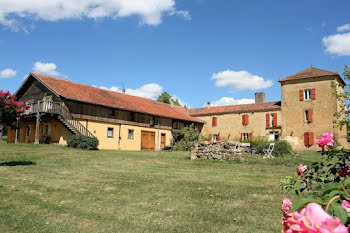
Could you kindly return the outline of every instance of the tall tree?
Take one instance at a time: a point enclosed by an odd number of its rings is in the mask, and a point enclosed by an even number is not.
[[[182,106],[179,100],[179,99],[176,98],[176,99],[172,97],[169,93],[165,91],[166,92],[164,92],[158,97],[157,101],[169,104],[171,103],[171,100],[173,102],[174,106]]]
[[[165,103],[170,104],[171,95],[167,92],[163,92],[158,98],[157,101]]]

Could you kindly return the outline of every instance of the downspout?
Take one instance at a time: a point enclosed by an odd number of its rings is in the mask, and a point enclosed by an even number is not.
[[[119,124],[119,128],[118,141],[118,150],[120,150],[120,146],[121,134],[121,124]]]
[[[160,119],[159,119],[157,127],[157,150],[160,150],[160,138],[159,133],[160,123]]]

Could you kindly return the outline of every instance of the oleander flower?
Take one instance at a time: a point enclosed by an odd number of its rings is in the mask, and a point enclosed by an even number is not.
[[[288,213],[292,206],[292,203],[287,197],[283,199],[281,208],[284,215],[288,214]]]
[[[309,203],[306,207],[299,212],[294,211],[286,215],[283,220],[284,228],[282,232],[287,233],[296,233],[300,232],[309,233],[348,233],[348,229],[341,222],[337,217],[333,217],[326,213],[321,206],[315,203]]]
[[[301,164],[299,164],[298,166],[297,164],[297,168],[296,166],[298,176],[302,176],[305,171],[307,168],[306,164],[305,166]]]
[[[324,150],[327,146],[333,146],[334,144],[333,134],[327,132],[323,134],[316,142],[316,144]]]

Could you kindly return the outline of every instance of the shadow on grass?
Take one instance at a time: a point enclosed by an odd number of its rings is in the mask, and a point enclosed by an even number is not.
[[[11,161],[9,162],[4,162],[0,163],[0,166],[23,166],[34,165],[38,164],[36,162],[28,161]]]

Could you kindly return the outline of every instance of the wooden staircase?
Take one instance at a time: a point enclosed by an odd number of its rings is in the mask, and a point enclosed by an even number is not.
[[[49,101],[40,101],[39,103],[29,105],[32,107],[30,109],[26,110],[25,114],[27,115],[35,113],[46,113],[57,114],[58,120],[68,129],[74,134],[78,134],[91,137],[95,136],[84,126],[77,120],[76,120],[70,112],[65,108],[64,107],[62,103]]]

